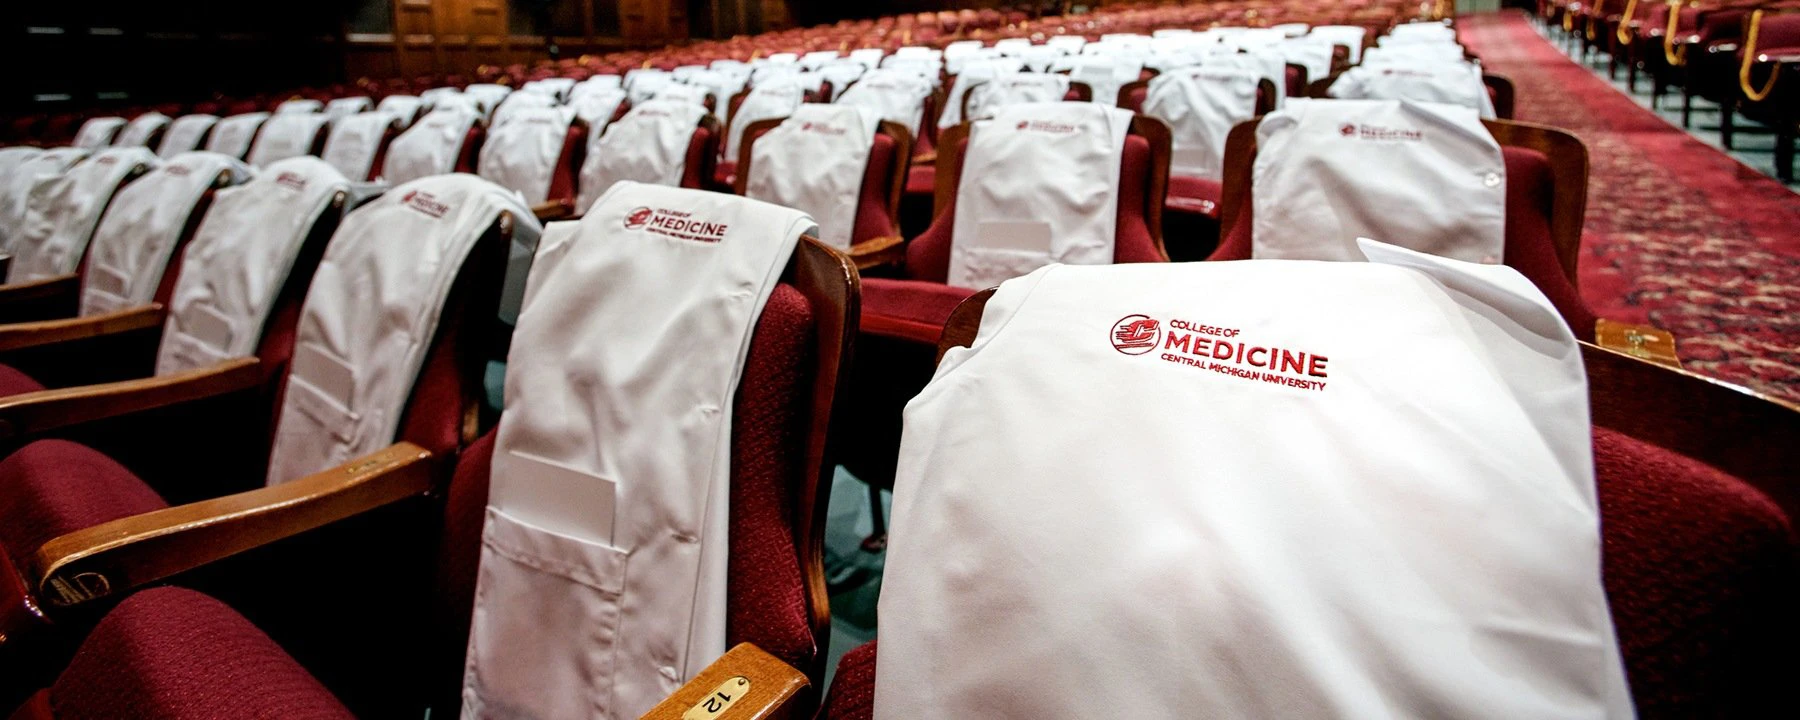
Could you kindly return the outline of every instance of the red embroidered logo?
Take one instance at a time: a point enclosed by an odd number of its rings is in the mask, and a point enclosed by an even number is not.
[[[1129,355],[1141,355],[1156,349],[1161,336],[1160,322],[1142,314],[1127,315],[1114,324],[1110,338],[1113,346],[1118,352]]]
[[[1162,351],[1159,357],[1163,361],[1217,373],[1237,379],[1311,391],[1324,391],[1327,385],[1329,358],[1323,354],[1265,344],[1243,337],[1243,330],[1174,318],[1168,322],[1169,330],[1161,336],[1160,344],[1152,339],[1153,349],[1158,345]],[[1114,346],[1129,354],[1143,354],[1148,351],[1129,352],[1119,344],[1126,333],[1120,326],[1142,315],[1127,317],[1114,327]]]
[[[1342,136],[1373,141],[1401,141],[1416,142],[1423,141],[1423,131],[1393,128],[1364,124],[1346,123],[1339,128]]]
[[[631,211],[625,219],[624,224],[625,228],[633,230],[643,228],[649,221],[653,214],[652,209],[645,207],[641,207]]]
[[[1016,128],[1020,131],[1027,131],[1063,135],[1081,132],[1081,126],[1051,121],[1022,121]]]
[[[281,172],[274,181],[279,185],[298,191],[304,190],[308,183],[305,178],[296,173],[290,172]]]
[[[163,168],[167,174],[178,177],[190,175],[193,171],[190,167],[180,164],[170,164]]]
[[[439,201],[429,193],[415,190],[406,194],[402,199],[402,203],[411,208],[434,218],[441,218],[450,211],[450,207],[446,204]]]
[[[625,224],[626,229],[643,229],[647,232],[677,239],[706,243],[720,243],[728,231],[728,224],[711,222],[695,218],[692,213],[664,208],[639,207],[626,215]]]

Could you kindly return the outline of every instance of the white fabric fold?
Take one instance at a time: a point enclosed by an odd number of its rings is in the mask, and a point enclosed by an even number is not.
[[[520,110],[512,121],[489,129],[486,141],[481,149],[478,167],[480,176],[521,194],[527,204],[533,206],[546,202],[574,117],[572,109],[559,107],[543,107]]]
[[[212,115],[194,114],[174,119],[169,125],[157,150],[158,155],[166,159],[183,153],[201,149],[202,144],[219,121],[218,117]]]
[[[93,151],[110,146],[126,123],[126,119],[119,117],[98,117],[86,120],[78,130],[72,146]]]
[[[1634,715],[1604,587],[1585,377],[1577,341],[1543,294],[1511,268],[1460,263],[1367,244],[1371,264],[1265,261],[1048,268],[1002,286],[987,304],[973,347],[952,349],[906,412],[879,612],[881,632],[874,696],[875,718],[1348,718],[1353,717],[1628,718]],[[1020,692],[1020,688],[1078,688],[1073,693]]]
[[[504,213],[511,216],[514,234],[535,237],[541,231],[531,211],[510,191],[474,176],[462,174],[421,179],[401,186],[348,214],[328,245],[308,292],[299,322],[295,349],[270,456],[268,481],[272,486],[317,472],[392,444],[404,409],[439,323],[439,315],[468,254]]]
[[[463,718],[635,718],[647,711],[724,652],[733,403],[756,322],[811,218],[793,210],[717,193],[623,183],[614,187],[581,221],[550,225],[536,257],[507,372],[506,405],[497,436],[463,690]]]
[[[167,116],[155,111],[142,114],[131,120],[119,133],[114,146],[134,146],[149,147],[158,132],[166,129],[172,120]]]
[[[38,186],[49,182],[89,155],[89,150],[69,147],[44,150],[33,148],[7,148],[0,151],[1,156],[7,158],[11,167],[0,181],[4,183],[0,188],[0,252],[12,254],[27,220],[32,193]]]
[[[225,155],[201,151],[177,155],[119,190],[96,228],[86,254],[86,264],[78,309],[81,316],[98,315],[151,303],[184,234],[199,218],[194,216],[208,190],[227,188],[249,180],[252,170],[240,160]]]
[[[1000,108],[1015,104],[1059,102],[1065,100],[1072,80],[1066,75],[1029,72],[1002,73],[992,79],[973,85],[967,94],[965,120],[979,120],[993,117]]]
[[[360,182],[372,180],[376,170],[374,164],[390,131],[398,129],[400,125],[396,117],[384,111],[369,111],[341,118],[332,124],[320,157],[337,168],[348,177]]]
[[[1224,149],[1229,132],[1237,124],[1255,117],[1259,76],[1250,70],[1196,66],[1167,71],[1152,79],[1148,86],[1142,110],[1145,115],[1163,120],[1170,127],[1172,138],[1171,172],[1177,175],[1213,180],[1222,179]]]
[[[837,99],[837,104],[864,107],[875,111],[882,119],[904,125],[916,140],[925,124],[924,111],[927,100],[931,97],[934,88],[931,81],[910,71],[886,68],[868,72]]]
[[[390,145],[381,174],[383,180],[396,185],[431,176],[454,173],[468,139],[470,130],[479,119],[477,113],[455,109],[439,109],[432,111],[395,139]]]
[[[128,182],[159,165],[159,159],[144,147],[116,147],[102,150],[73,165],[66,172],[37,182],[30,192],[24,219],[15,236],[10,251],[15,256],[6,281],[13,283],[72,274],[76,272],[102,216],[117,193]]]
[[[748,125],[757,121],[790,116],[805,100],[805,91],[795,83],[776,81],[755,86],[745,97],[731,117],[725,145],[725,161],[734,163],[739,161],[743,134]]]
[[[329,122],[329,118],[321,113],[279,112],[264,122],[246,159],[252,166],[260,168],[281,160],[302,155],[312,154]]]
[[[183,269],[172,294],[156,368],[160,376],[208,366],[224,360],[255,355],[270,316],[304,246],[320,222],[329,219],[333,199],[348,193],[352,183],[333,167],[318,158],[302,156],[274,163],[245,184],[219,191],[183,255]]]
[[[966,288],[985,288],[1052,263],[1105,264],[1113,263],[1123,151],[1132,116],[1130,112],[1093,103],[1054,102],[1004,107],[994,120],[976,123],[970,136],[957,191],[948,284]]]
[[[218,121],[212,128],[211,135],[204,149],[244,159],[250,151],[253,142],[270,117],[269,113],[255,112],[226,117]]]
[[[584,161],[578,184],[577,213],[584,213],[617,183],[626,180],[655,185],[679,186],[686,170],[688,150],[698,125],[707,114],[705,108],[688,102],[653,100],[635,106],[620,120],[610,125]]]
[[[1380,100],[1295,100],[1287,109],[1266,115],[1258,129],[1252,188],[1252,246],[1256,258],[1354,261],[1364,259],[1355,244],[1358,237],[1375,237],[1407,249],[1470,262],[1499,263],[1504,256],[1505,168],[1500,147],[1469,107]]]
[[[803,211],[819,221],[819,240],[843,251],[852,245],[864,178],[881,119],[871,111],[855,106],[803,104],[785,121],[758,140],[752,148],[752,158],[744,196]]]

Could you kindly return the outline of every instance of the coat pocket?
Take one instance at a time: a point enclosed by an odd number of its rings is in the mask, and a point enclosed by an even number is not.
[[[463,694],[463,718],[612,718],[614,655],[628,554],[615,548],[533,527],[491,507],[486,514]]]

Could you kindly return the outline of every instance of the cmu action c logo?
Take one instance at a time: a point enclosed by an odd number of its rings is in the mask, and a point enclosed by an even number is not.
[[[624,222],[625,229],[638,229],[644,227],[649,221],[654,213],[649,207],[640,207],[630,212]]]
[[[1112,327],[1110,339],[1114,348],[1121,353],[1129,355],[1142,355],[1155,349],[1161,338],[1160,323],[1156,320],[1140,314],[1125,316]]]

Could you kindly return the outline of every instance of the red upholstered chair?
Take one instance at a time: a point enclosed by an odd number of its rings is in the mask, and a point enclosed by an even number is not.
[[[808,239],[802,244],[757,321],[734,406],[727,626],[728,644],[753,643],[733,650],[722,663],[749,668],[756,696],[811,707],[823,678],[829,619],[821,552],[830,461],[826,453],[825,434],[857,311],[857,276],[846,258]],[[491,431],[463,452],[448,483],[434,487],[423,472],[420,448],[403,444],[362,462],[383,468],[353,482],[334,477],[299,500],[306,506],[349,504],[338,512],[363,512],[385,500],[356,496],[370,493],[384,497],[430,495],[443,514],[427,565],[434,573],[425,605],[381,622],[419,624],[426,632],[407,658],[419,677],[395,673],[354,680],[328,666],[305,665],[331,689],[307,681],[303,670],[240,617],[207,598],[182,590],[149,590],[135,594],[111,612],[76,654],[77,660],[28,705],[40,714],[22,717],[88,718],[60,712],[65,698],[105,697],[108,702],[166,707],[170,718],[201,717],[211,699],[192,689],[201,685],[230,698],[247,693],[246,708],[285,703],[322,713],[337,706],[333,693],[361,714],[368,711],[344,693],[356,681],[400,699],[392,704],[410,717],[429,704],[436,714],[456,714],[475,587],[494,438]],[[269,513],[280,487],[246,494],[241,501]],[[137,647],[153,648],[149,662],[130,651]],[[93,674],[95,666],[111,667],[113,678]],[[178,662],[179,658],[207,658],[206,663]],[[183,692],[156,691],[185,684]]]
[[[716,165],[724,138],[719,121],[715,116],[709,114],[702,117],[698,125],[691,136],[684,162],[684,168],[679,187],[691,189],[705,189],[710,186],[716,173]],[[580,180],[581,160],[575,162],[566,196],[559,194],[560,185],[553,182],[551,196],[552,200],[533,208],[539,219],[546,221],[575,217],[574,208]],[[558,177],[562,174],[559,168]]]
[[[150,304],[97,315],[76,316],[81,294],[88,277],[85,257],[74,275],[0,287],[0,302],[9,303],[6,312],[31,320],[0,325],[0,397],[10,397],[43,390],[145,377],[151,374],[169,303],[182,267],[183,249],[197,231],[218,189],[231,185],[230,171],[222,171],[210,189],[200,195],[191,207]],[[0,406],[0,414],[33,412],[14,403]]]
[[[904,265],[892,271],[900,277],[865,277],[859,341],[859,360],[850,377],[851,396],[834,436],[841,462],[858,477],[877,487],[890,487],[897,457],[903,405],[922,389],[933,371],[932,355],[951,309],[978,289],[947,286],[957,191],[961,178],[969,128],[967,123],[944,131],[937,161],[936,215],[928,231],[906,244]],[[1169,260],[1162,243],[1162,209],[1167,190],[1171,141],[1167,127],[1155,119],[1139,116],[1134,119],[1125,146],[1121,172],[1114,262],[1164,262]]]
[[[904,259],[905,245],[899,226],[899,205],[907,174],[908,159],[911,155],[911,137],[905,127],[896,122],[882,121],[879,126],[864,174],[849,254],[859,270]],[[762,136],[782,123],[781,118],[752,122],[745,130],[737,166],[744,169],[734,179],[733,193],[745,196],[754,144]]]
[[[1746,117],[1772,128],[1777,134],[1774,162],[1778,177],[1785,182],[1793,182],[1796,135],[1800,133],[1800,63],[1800,5],[1790,2],[1755,11],[1747,20],[1745,41],[1736,54],[1736,60],[1741,110]]]
[[[0,323],[17,323],[71,318],[77,314],[81,289],[86,279],[86,245],[81,248],[82,258],[73,274],[27,280],[0,285]],[[109,206],[118,191],[151,171],[150,165],[138,162],[122,176],[119,183],[103,190],[108,193],[100,205],[100,217],[104,218],[104,209]],[[210,203],[210,191],[206,197]]]
[[[1586,197],[1586,148],[1574,135],[1554,128],[1507,121],[1483,121],[1501,146],[1507,173],[1504,262],[1538,285],[1581,340],[1636,353],[1675,365],[1674,338],[1663,330],[1599,319],[1578,292],[1577,267]],[[1208,260],[1248,260],[1252,255],[1252,169],[1256,153],[1256,129],[1259,119],[1237,125],[1227,142],[1225,194],[1221,204],[1222,242]]]
[[[0,698],[16,684],[44,683],[58,668],[55,649],[81,636],[97,609],[125,592],[424,493],[446,476],[459,452],[477,438],[475,419],[485,394],[482,381],[489,346],[503,337],[497,314],[514,221],[504,213],[475,244],[453,283],[401,417],[396,447],[280,486],[263,487],[273,427],[255,418],[253,383],[258,364],[278,359],[264,356],[190,387],[181,407],[156,407],[166,397],[153,391],[142,404],[170,414],[138,435],[124,438],[77,434],[82,443],[53,439],[30,442],[0,462],[0,589],[13,589],[0,613]],[[425,558],[389,564],[428,537],[435,522],[415,508],[354,526],[394,544],[376,568],[356,553],[311,535],[267,550],[277,554],[252,558],[195,584],[225,592],[281,621],[261,624],[274,635],[310,640],[309,655],[339,659],[350,674],[386,675],[398,649],[351,647],[348,639],[365,632],[381,638],[391,629],[365,621],[387,602],[412,601],[405,578],[424,572]],[[384,586],[370,607],[340,613],[339,592],[322,579],[333,576]],[[300,307],[293,304],[293,316],[273,318],[262,345],[292,348]],[[359,697],[381,697],[380,689],[370,688],[350,693]],[[371,478],[389,470],[399,476],[377,482]]]
[[[1745,39],[1745,29],[1752,13],[1763,3],[1755,2],[1703,8],[1695,16],[1696,30],[1684,55],[1683,72],[1681,76],[1683,128],[1690,127],[1693,99],[1699,97],[1719,106],[1719,143],[1728,150],[1734,146],[1735,119],[1738,103],[1742,100],[1741,83],[1738,76],[1741,65],[1739,51]]]
[[[1791,610],[1800,599],[1800,548],[1793,526],[1800,502],[1792,468],[1800,467],[1800,446],[1787,439],[1800,435],[1800,406],[1585,343],[1581,347],[1588,378],[1605,586],[1636,709],[1643,717],[1768,717],[1782,715],[1790,705],[1791,649],[1800,638],[1800,626]],[[833,720],[870,719],[876,676],[876,642],[845,653],[819,716]],[[972,344],[989,291],[964,303],[949,320],[942,348]],[[717,669],[728,676],[735,669],[728,665]]]
[[[576,197],[579,172],[585,158],[588,141],[588,128],[585,122],[578,118],[570,122],[552,172],[546,200],[533,208],[540,219],[553,219],[560,216],[555,213],[558,208],[572,208]],[[505,185],[500,179],[489,177],[497,183]],[[477,167],[477,174],[481,174],[483,168]]]
[[[1169,253],[1174,261],[1199,260],[1219,243],[1218,205],[1222,195],[1222,184],[1218,181],[1176,174],[1171,172],[1165,208],[1166,237],[1177,238],[1177,242],[1169,243]],[[1141,114],[1151,80],[1140,80],[1121,86],[1117,106]],[[1261,116],[1275,109],[1277,91],[1272,81],[1265,79],[1258,82],[1255,115]]]

